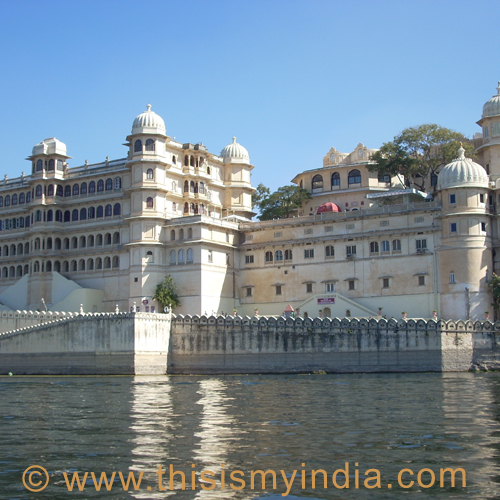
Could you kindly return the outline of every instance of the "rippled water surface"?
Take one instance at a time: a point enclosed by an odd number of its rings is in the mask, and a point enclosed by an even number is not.
[[[279,499],[286,490],[280,469],[290,482],[294,470],[298,470],[287,499],[356,499],[409,497],[483,499],[499,497],[500,374],[386,374],[382,375],[340,375],[165,377],[0,377],[0,499],[135,498],[193,498]],[[83,492],[68,492],[63,473],[106,472],[121,471],[126,477],[130,470],[145,473],[139,490],[124,492],[117,475],[110,491],[96,492],[90,475]],[[398,471],[404,468],[414,470],[415,477],[403,476],[406,483],[415,479],[419,469],[428,468],[437,474],[436,485],[429,488],[418,486],[403,490],[397,483]],[[24,469],[36,463],[49,472],[49,484],[42,492],[28,492],[22,482]],[[439,468],[462,467],[467,473],[467,486],[451,488],[448,479],[442,489],[439,485]],[[264,492],[258,475],[254,491],[250,489],[250,470],[276,470],[278,487],[273,492],[270,474]],[[170,464],[186,474],[186,490],[168,490],[168,471]],[[349,462],[349,489],[335,489],[330,478],[334,471],[344,467]],[[217,484],[213,492],[200,489],[199,472],[213,470]],[[363,485],[366,469],[379,469],[381,488],[367,489]],[[316,490],[311,488],[311,469],[328,471],[328,489],[324,490],[322,473],[316,476]],[[230,483],[239,488],[241,483],[230,479],[229,474],[236,470],[242,471],[246,485],[241,491],[230,489]],[[158,491],[158,465],[168,470],[163,481],[167,491]],[[192,469],[198,486],[191,491]],[[339,472],[337,479],[339,486],[345,483],[345,477]],[[221,490],[222,470],[225,475],[226,489]],[[421,478],[427,484],[431,478],[427,471]],[[173,486],[181,488],[180,474]],[[305,477],[305,490],[301,485],[302,469]],[[359,488],[354,487],[359,474]]]

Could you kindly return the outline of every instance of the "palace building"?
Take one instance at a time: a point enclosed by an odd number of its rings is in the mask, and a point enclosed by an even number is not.
[[[66,145],[53,137],[36,144],[29,158],[32,173],[0,182],[0,309],[71,311],[102,311],[127,310],[158,312],[159,305],[152,300],[157,285],[169,274],[176,282],[181,302],[175,313],[202,314],[238,311],[239,315],[277,315],[290,305],[302,316],[390,316],[431,317],[435,309],[441,318],[485,319],[492,301],[488,285],[490,275],[500,267],[498,212],[500,189],[500,84],[496,95],[485,104],[479,124],[483,131],[473,139],[478,152],[475,162],[465,157],[462,148],[454,161],[442,168],[437,179],[430,179],[435,188],[434,196],[406,187],[398,177],[381,176],[367,170],[373,151],[360,143],[349,155],[331,147],[320,166],[297,174],[292,181],[308,190],[312,196],[293,218],[252,222],[251,162],[247,150],[234,139],[218,154],[209,153],[203,144],[180,143],[168,136],[163,119],[149,108],[134,120],[127,142],[127,158],[71,167]]]

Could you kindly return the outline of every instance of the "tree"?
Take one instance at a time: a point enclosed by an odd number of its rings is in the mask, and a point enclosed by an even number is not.
[[[256,190],[252,195],[252,202],[253,206],[259,209],[260,209],[260,205],[262,201],[270,195],[270,189],[266,187],[263,183],[259,183],[259,184],[256,189]]]
[[[493,296],[493,303],[495,314],[495,318],[498,318],[498,314],[500,305],[500,278],[497,274],[493,273],[491,278],[489,281],[488,285],[490,289]]]
[[[178,296],[176,292],[177,287],[175,285],[173,277],[167,276],[162,283],[158,284],[156,290],[155,294],[152,299],[155,300],[162,306],[162,310],[166,307],[174,308],[180,306],[180,302]]]
[[[466,156],[474,157],[474,148],[470,141],[462,134],[439,126],[435,124],[426,124],[405,129],[390,142],[384,143],[380,150],[373,154],[371,158],[375,163],[367,166],[368,170],[377,172],[382,175],[400,176],[408,188],[415,187],[422,191],[426,190],[426,180],[433,174],[437,174],[440,168],[455,159],[461,142],[464,148]]]
[[[281,218],[288,218],[302,206],[305,200],[311,198],[310,193],[304,189],[294,185],[279,187],[278,190],[268,196],[263,198],[259,206],[261,213],[258,218],[261,220],[269,220]]]

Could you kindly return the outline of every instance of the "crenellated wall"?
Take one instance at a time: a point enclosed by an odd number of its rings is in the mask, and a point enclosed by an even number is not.
[[[47,315],[31,315],[27,319],[43,323],[0,334],[0,374],[11,372],[16,374],[181,374],[282,373],[304,373],[318,371],[345,373],[376,372],[437,372],[500,368],[500,344],[497,340],[500,323],[429,320],[342,319],[296,318],[174,316],[143,313],[100,313],[57,315],[49,322]]]

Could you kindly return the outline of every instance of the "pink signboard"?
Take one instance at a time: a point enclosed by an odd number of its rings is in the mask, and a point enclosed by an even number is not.
[[[335,299],[334,297],[331,297],[327,298],[319,298],[317,299],[317,303],[318,305],[329,304],[333,304],[335,303]]]

